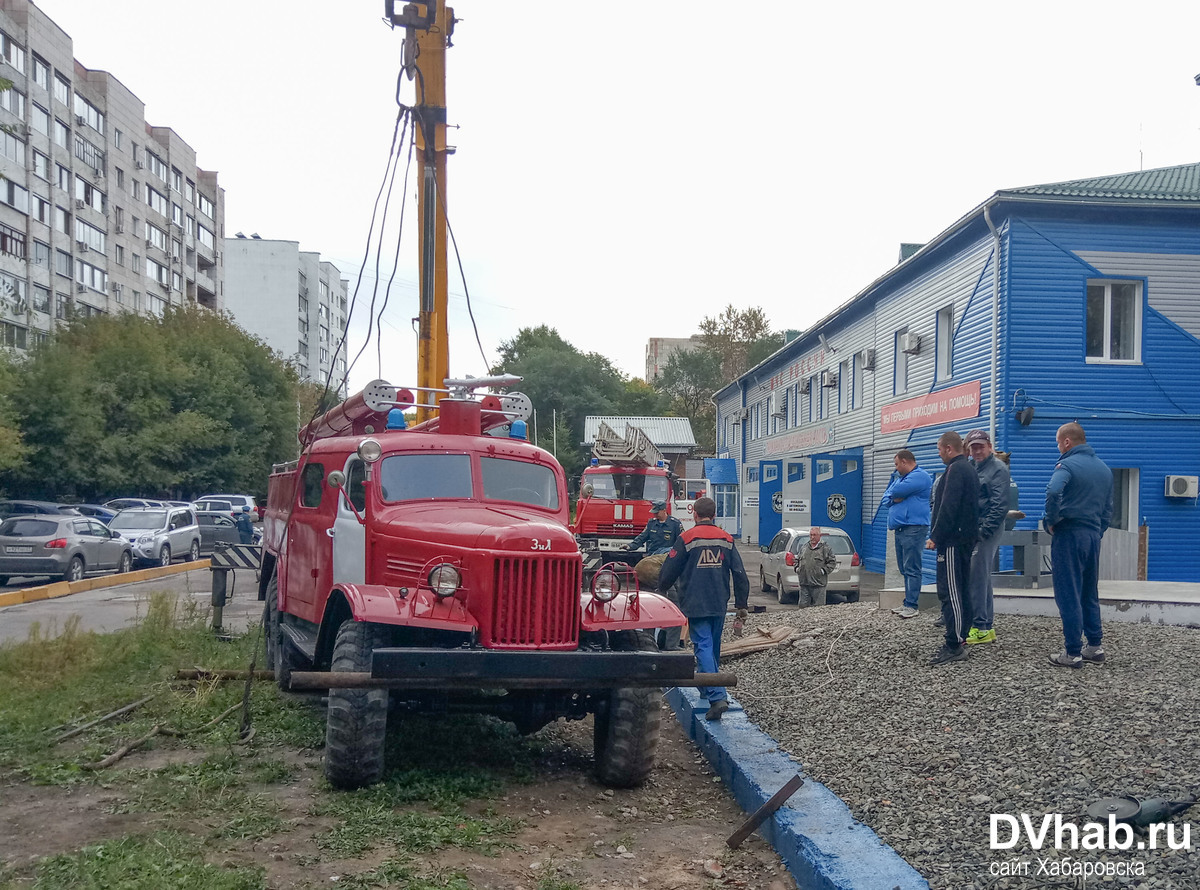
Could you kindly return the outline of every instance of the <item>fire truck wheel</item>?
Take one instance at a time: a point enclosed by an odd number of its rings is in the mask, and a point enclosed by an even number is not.
[[[658,699],[660,691],[650,688],[622,688],[612,690],[600,704],[594,718],[594,747],[595,769],[598,780],[608,786],[624,788],[634,787],[643,783],[652,770],[660,735],[661,712]]]
[[[274,670],[278,687],[284,691],[290,691],[290,679],[292,671],[296,668],[293,648],[281,638],[280,619],[278,609],[278,588],[277,575],[273,573],[269,581],[265,596],[267,616],[266,636],[267,644],[267,660]]]
[[[767,581],[765,571],[760,567],[760,584],[762,592],[770,592],[773,590]]]
[[[328,698],[325,767],[326,778],[335,788],[346,790],[364,787],[378,782],[383,777],[388,693],[387,689],[374,688],[370,689],[331,689]],[[347,619],[338,629],[334,645],[331,670],[345,672],[370,672],[372,651],[388,644],[386,630],[378,625]]]

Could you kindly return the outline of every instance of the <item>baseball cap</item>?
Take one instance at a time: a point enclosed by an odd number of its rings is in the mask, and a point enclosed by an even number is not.
[[[662,511],[667,509],[667,505],[665,501],[660,500],[652,502],[651,506],[652,512],[657,512]]]
[[[979,442],[985,443],[991,445],[991,440],[989,434],[985,431],[981,429],[976,429],[969,432],[964,440],[964,444],[968,447],[973,444]]]

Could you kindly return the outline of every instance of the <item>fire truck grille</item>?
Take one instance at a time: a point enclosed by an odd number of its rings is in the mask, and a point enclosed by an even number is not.
[[[491,633],[492,645],[519,647],[573,646],[577,644],[580,622],[580,559],[527,558],[497,558],[494,564],[493,588],[495,595]]]
[[[633,523],[598,523],[596,527],[598,534],[621,537],[622,536],[633,537],[637,530]]]

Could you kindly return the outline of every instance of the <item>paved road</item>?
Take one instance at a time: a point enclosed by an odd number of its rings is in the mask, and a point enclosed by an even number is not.
[[[199,569],[150,580],[81,592],[60,598],[0,607],[0,644],[27,639],[31,626],[37,623],[43,634],[57,635],[71,615],[80,615],[82,629],[109,632],[132,626],[145,615],[151,595],[162,592],[172,597],[180,610],[195,608],[211,623],[211,572],[207,569]],[[223,628],[239,632],[262,619],[262,603],[257,600],[256,581],[252,572],[242,571],[231,577],[232,592],[223,611]]]

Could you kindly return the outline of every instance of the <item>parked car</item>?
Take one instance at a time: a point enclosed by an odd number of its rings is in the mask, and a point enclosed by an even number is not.
[[[89,574],[130,571],[132,563],[132,548],[119,534],[91,517],[43,514],[13,516],[0,522],[0,584],[6,584],[10,576],[59,576],[68,581],[79,580]]]
[[[71,507],[82,515],[89,516],[97,519],[107,525],[116,514],[118,510],[95,504],[72,504]]]
[[[139,507],[160,507],[164,506],[162,501],[156,500],[127,497],[108,500],[102,506],[118,511]]]
[[[262,518],[262,513],[253,496],[237,494],[211,494],[197,500],[205,500],[228,501],[231,505],[233,512],[241,512],[242,507],[247,506],[251,506],[251,516],[254,521],[260,521]]]
[[[0,500],[0,520],[17,515],[82,515],[72,507],[51,502],[24,500]]]
[[[760,581],[763,592],[776,591],[780,602],[798,602],[799,582],[794,567],[796,556],[802,546],[807,546],[810,535],[810,527],[782,528],[768,545],[761,546]],[[827,579],[827,592],[843,594],[849,602],[858,602],[860,587],[860,559],[848,534],[839,528],[822,526],[821,540],[829,545],[838,561],[838,567]]]
[[[198,515],[208,513],[222,515],[234,518],[236,514],[235,509],[232,503],[226,500],[217,500],[204,498],[197,501],[193,505]]]
[[[190,507],[136,507],[120,511],[108,527],[119,532],[132,548],[134,559],[140,563],[149,563],[168,566],[176,556],[186,556],[191,562],[199,558],[201,537],[195,510]]]
[[[218,512],[203,511],[196,513],[201,537],[200,556],[211,556],[220,544],[238,544],[241,539],[233,519],[229,516]]]

